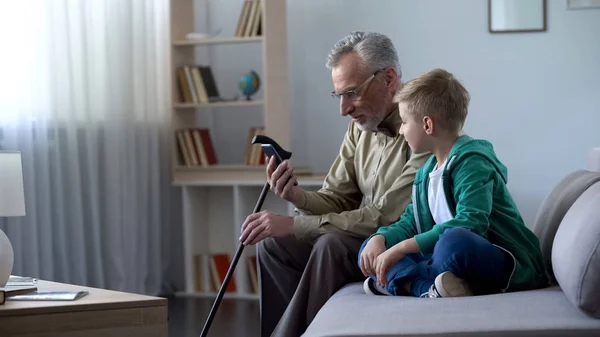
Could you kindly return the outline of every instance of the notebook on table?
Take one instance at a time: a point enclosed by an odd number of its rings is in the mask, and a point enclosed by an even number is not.
[[[90,293],[87,291],[35,291],[29,293],[18,295],[8,297],[7,300],[16,301],[73,301],[78,299]]]
[[[28,294],[30,294],[38,290],[36,286],[6,286],[4,287],[0,287],[0,304],[4,304],[6,299],[8,298],[12,298],[14,296],[18,296]]]

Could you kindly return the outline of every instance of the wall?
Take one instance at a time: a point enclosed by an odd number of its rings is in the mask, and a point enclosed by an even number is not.
[[[465,129],[468,134],[489,139],[495,146],[498,156],[509,167],[509,187],[526,220],[530,224],[541,201],[559,179],[571,171],[584,165],[587,148],[600,145],[600,50],[600,10],[566,10],[565,0],[548,1],[548,31],[544,33],[510,34],[489,34],[487,23],[487,1],[476,0],[435,1],[411,0],[396,1],[326,0],[288,1],[288,23],[292,113],[294,162],[298,165],[308,164],[317,172],[326,171],[337,152],[349,119],[340,117],[337,102],[329,96],[332,86],[330,74],[324,66],[327,53],[336,41],[352,30],[372,30],[388,34],[397,45],[405,80],[437,67],[445,68],[461,79],[472,95],[469,117]],[[225,35],[234,31],[241,0],[208,1],[210,27],[223,27]],[[233,61],[250,66],[258,60],[240,61],[239,52],[216,52],[211,57],[226,74]],[[244,51],[244,58],[252,56]]]

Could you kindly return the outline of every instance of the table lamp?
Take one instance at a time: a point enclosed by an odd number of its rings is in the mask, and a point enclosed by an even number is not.
[[[22,167],[21,156],[20,152],[16,152],[0,151],[0,217],[6,217],[25,216],[25,208]],[[6,234],[0,228],[0,288],[5,286],[12,272],[14,257],[13,248]]]

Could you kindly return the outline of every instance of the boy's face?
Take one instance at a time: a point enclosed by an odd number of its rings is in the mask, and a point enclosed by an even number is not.
[[[401,102],[399,105],[399,111],[402,122],[400,129],[400,134],[404,135],[411,149],[415,153],[420,153],[429,151],[427,143],[427,135],[424,129],[423,121],[416,121],[414,116],[410,114],[406,103]]]

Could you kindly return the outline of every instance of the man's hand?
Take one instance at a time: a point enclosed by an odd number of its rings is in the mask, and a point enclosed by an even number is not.
[[[293,217],[280,215],[267,211],[262,211],[248,216],[242,226],[242,233],[239,240],[245,245],[253,245],[268,237],[286,236],[292,233],[293,225],[294,222]]]
[[[376,235],[371,238],[361,253],[360,260],[360,267],[362,272],[364,276],[368,277],[370,275],[376,275],[376,258],[386,250],[385,243],[385,238],[381,235]]]
[[[293,169],[288,160],[283,161],[279,166],[276,166],[276,159],[272,156],[268,162],[266,169],[267,173],[267,178],[272,191],[278,196],[292,203],[297,207],[302,207],[306,201],[305,196],[301,188],[295,185],[297,181],[296,177],[293,172]]]
[[[406,255],[399,247],[397,244],[378,256],[376,260],[376,274],[377,280],[379,285],[388,287],[387,273],[391,267]]]

